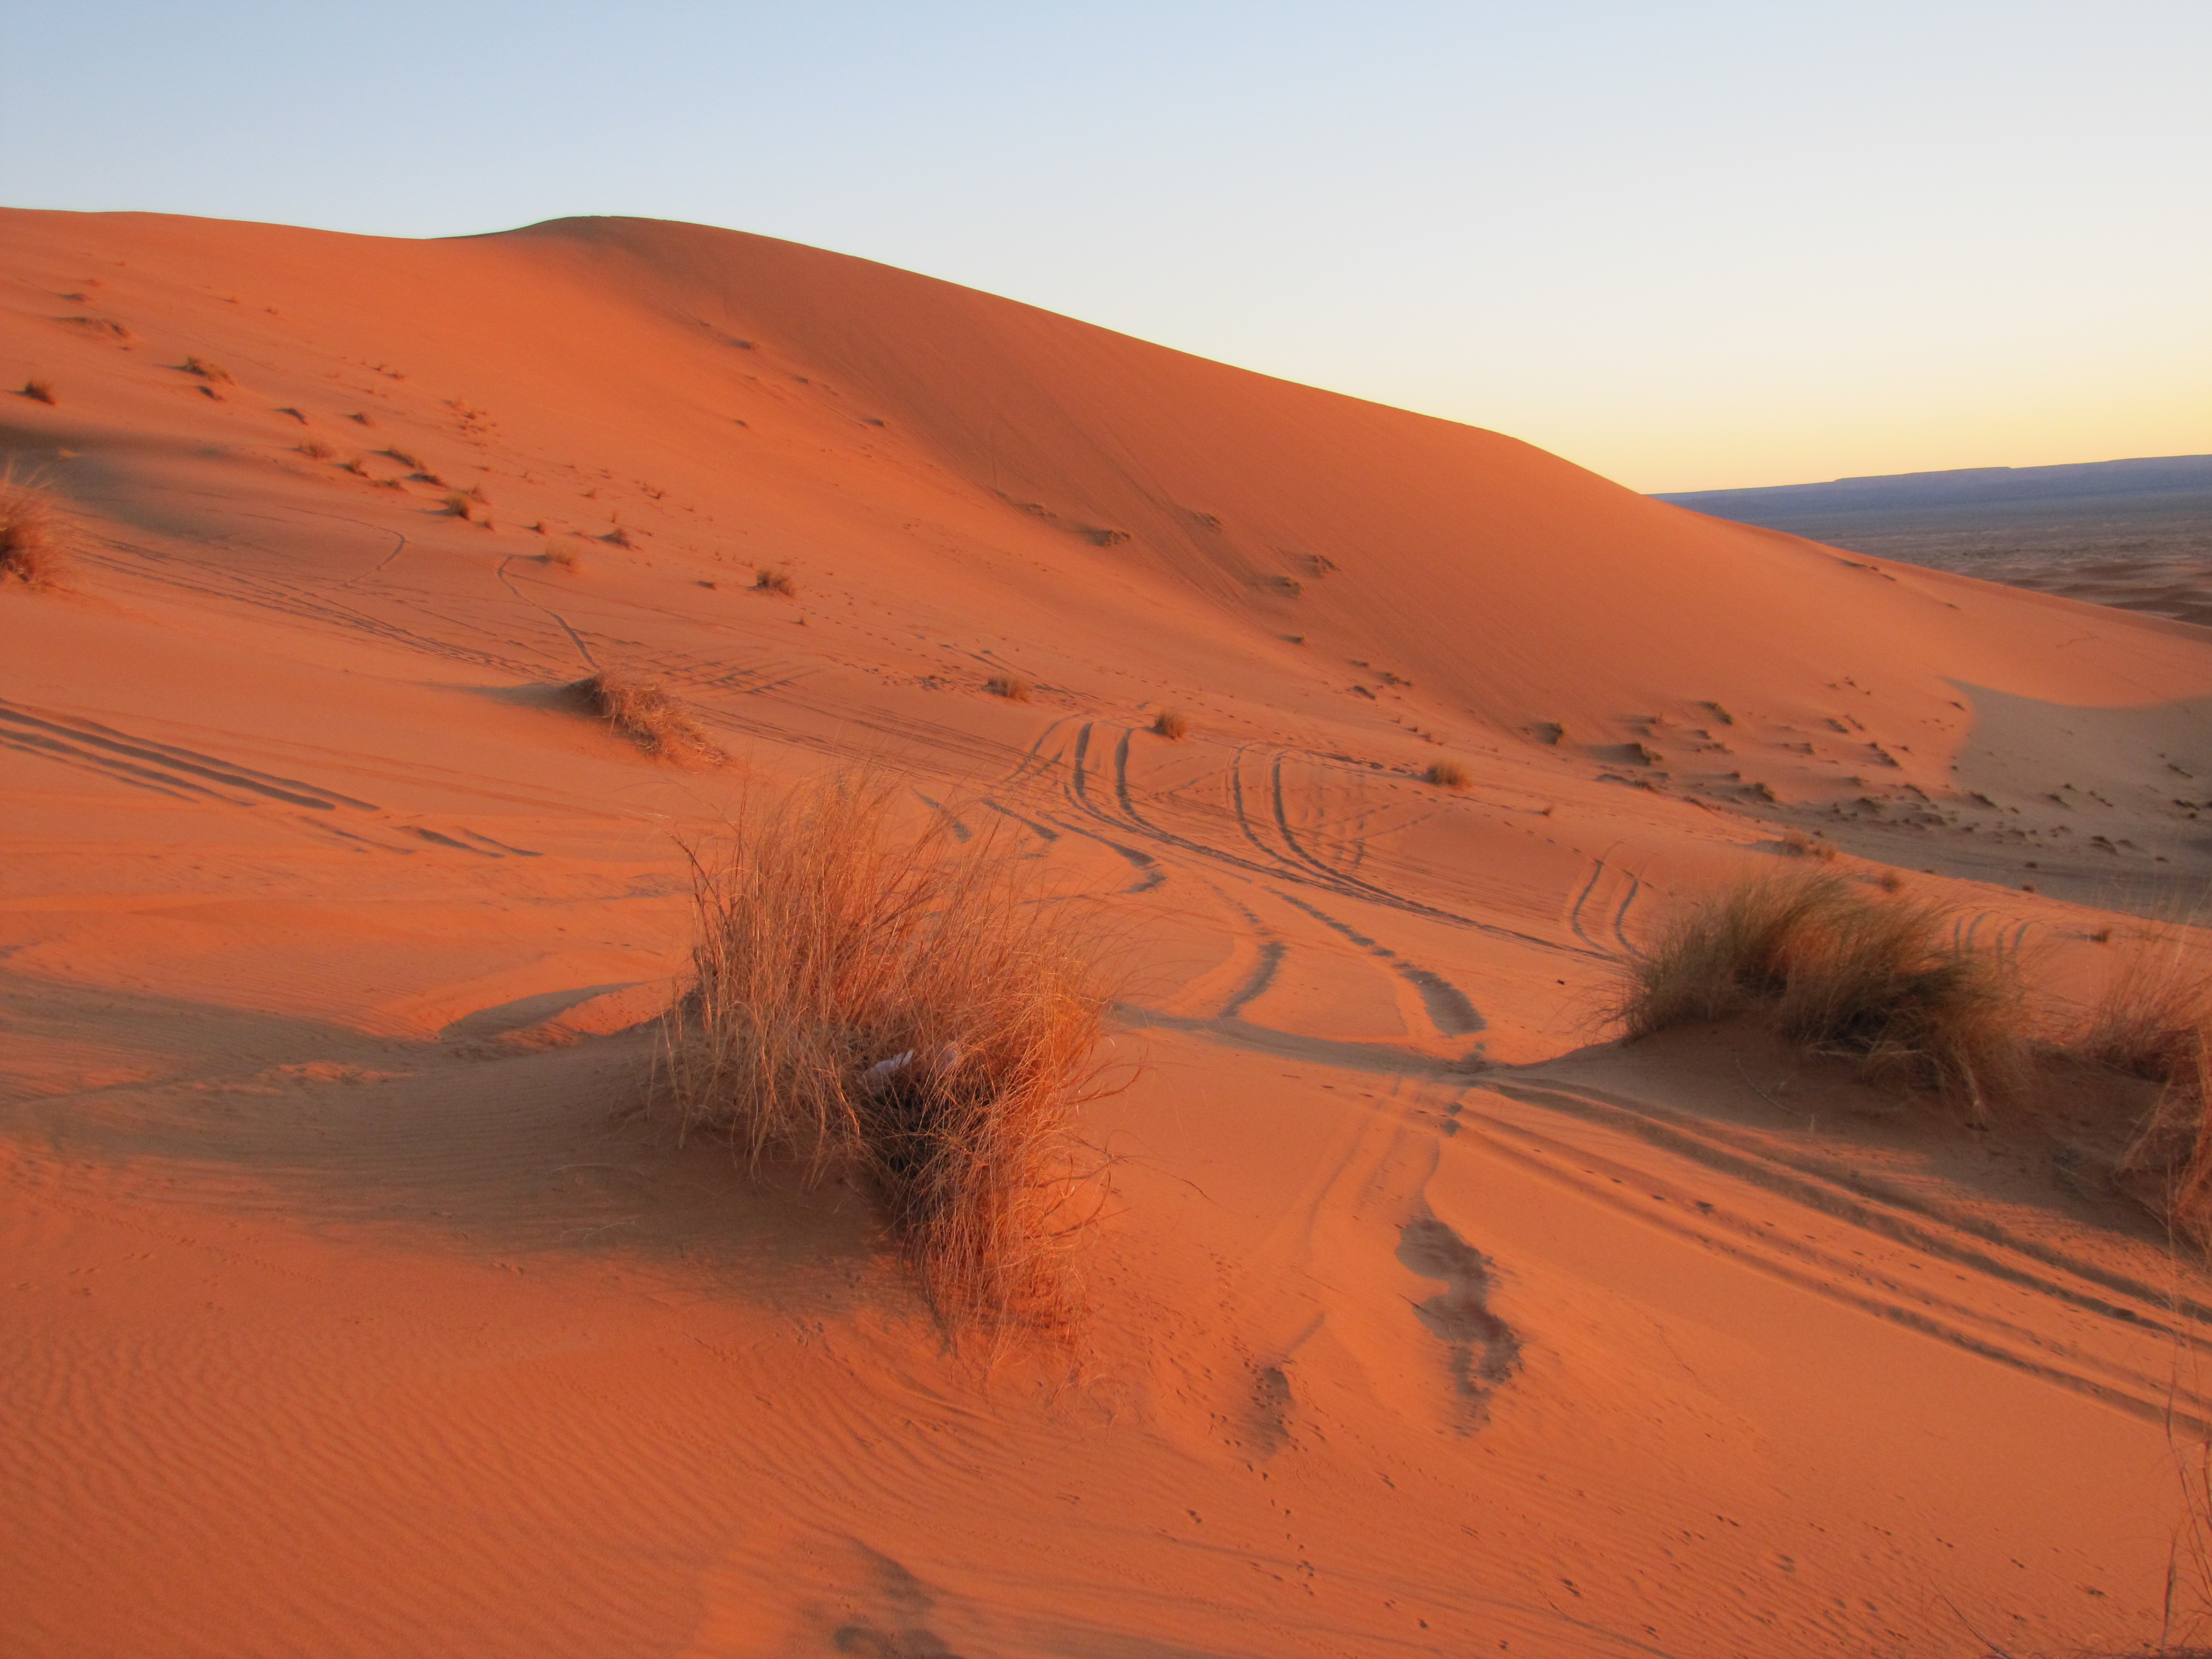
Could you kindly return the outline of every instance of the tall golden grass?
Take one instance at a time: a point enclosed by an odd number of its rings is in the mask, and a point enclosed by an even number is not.
[[[12,465],[0,468],[0,582],[19,581],[35,592],[59,586],[68,565],[71,538],[61,511],[33,477],[17,473]]]
[[[726,1135],[748,1165],[793,1159],[811,1180],[848,1173],[866,1188],[942,1319],[1002,1325],[1063,1326],[1074,1310],[1067,1249],[1084,1217],[1072,1114],[1097,1091],[1093,1056],[1110,997],[1096,929],[1073,904],[1044,896],[990,836],[960,845],[943,817],[914,826],[901,820],[893,781],[866,775],[817,784],[747,812],[723,846],[694,852],[694,985],[667,1019],[664,1079],[687,1130]]]
[[[2136,1129],[2119,1163],[2119,1173],[2149,1188],[2171,1231],[2202,1247],[2212,1248],[2212,978],[2191,957],[2179,928],[2154,930],[2120,963],[2073,1045],[2080,1057],[2160,1085],[2155,1104]]]
[[[1781,1035],[1811,1048],[1856,1059],[1871,1077],[1905,1083],[1948,1098],[1980,1118],[1995,1101],[2021,1092],[2030,1075],[2033,1054],[2022,975],[2012,953],[1968,941],[1954,913],[1936,904],[1893,897],[1875,898],[1846,877],[1825,872],[1801,872],[1748,880],[1680,912],[1627,966],[1615,1014],[1632,1038],[1686,1024],[1755,1012],[1770,1016]]]

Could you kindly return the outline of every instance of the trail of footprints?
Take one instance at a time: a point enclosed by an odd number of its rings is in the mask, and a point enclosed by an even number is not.
[[[490,858],[542,856],[456,823],[440,828],[411,823],[369,802],[307,781],[267,773],[256,768],[133,734],[99,722],[0,700],[0,746],[77,769],[145,791],[196,805],[213,804],[251,810],[289,807],[293,822],[359,848],[411,855],[422,848],[395,839],[402,836],[431,847]]]

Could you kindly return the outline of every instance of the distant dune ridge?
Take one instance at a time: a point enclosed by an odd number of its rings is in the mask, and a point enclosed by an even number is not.
[[[2212,631],[1835,544],[2149,499],[2082,484],[2163,465],[2168,507],[2205,487],[2194,459],[2083,472],[2028,507],[1994,483],[1844,481],[1821,512],[1907,514],[1809,534],[1644,497],[1511,438],[1258,375],[871,262],[723,229],[610,217],[423,242],[150,215],[0,213],[0,444],[16,549],[0,599],[0,1650],[50,1659],[118,1653],[1167,1655],[1930,1653],[2142,1650],[2212,1630],[2212,1496],[2175,1478],[2212,1417],[2195,1380],[2212,1289],[2161,1223],[2212,1232],[2206,933],[2188,923],[2212,858]],[[864,774],[865,836],[794,806]]]

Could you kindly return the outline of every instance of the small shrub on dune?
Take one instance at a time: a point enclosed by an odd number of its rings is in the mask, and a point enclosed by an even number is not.
[[[331,445],[320,441],[312,440],[297,446],[298,452],[308,459],[319,462],[333,459],[336,453]]]
[[[601,672],[573,684],[568,688],[591,714],[605,721],[615,732],[652,755],[680,762],[710,764],[725,758],[683,708],[656,684]]]
[[[1449,761],[1437,761],[1431,763],[1423,774],[1424,781],[1435,787],[1455,791],[1467,789],[1472,782],[1469,775],[1459,763]]]
[[[556,544],[550,546],[540,556],[545,562],[568,574],[576,574],[582,562],[580,552],[573,546],[564,544]]]
[[[989,694],[1013,702],[1029,702],[1033,690],[1027,681],[1015,675],[1003,673],[991,676],[985,683],[984,689]]]
[[[1150,729],[1156,734],[1170,741],[1181,741],[1188,737],[1190,728],[1187,716],[1179,710],[1164,709],[1157,714]]]
[[[58,398],[52,383],[43,379],[33,378],[26,380],[20,391],[21,396],[50,405],[58,405]]]
[[[2018,963],[2008,954],[1966,942],[1953,913],[1931,904],[1869,898],[1861,886],[1836,873],[1810,872],[1745,882],[1680,913],[1629,966],[1616,1015],[1632,1039],[1687,1024],[1751,1013],[1768,1015],[1784,1036],[1814,1050],[1856,1059],[1873,1080],[1899,1080],[1950,1099],[1978,1118],[1993,1101],[2019,1092],[2027,1077],[2030,1053]]]
[[[466,494],[456,491],[449,493],[442,499],[441,508],[446,515],[466,520],[471,517],[474,504]]]
[[[2154,940],[2124,960],[2093,1011],[2074,1050],[2082,1058],[2160,1085],[2158,1098],[2120,1159],[2118,1173],[2151,1188],[2154,1203],[2172,1231],[2202,1247],[2212,1247],[2212,977],[2187,959],[2178,938]]]
[[[1781,839],[1781,848],[1785,855],[1808,857],[1822,861],[1833,861],[1838,855],[1838,850],[1832,843],[1800,829],[1793,828],[1784,832]]]
[[[757,570],[753,586],[755,590],[786,599],[795,597],[795,582],[789,572],[780,568],[763,568]]]
[[[187,356],[181,366],[183,371],[198,377],[206,381],[219,384],[233,384],[233,377],[228,371],[221,366],[195,356]]]
[[[60,586],[68,562],[72,544],[64,519],[52,500],[31,480],[16,475],[12,469],[0,469],[0,583],[16,582],[37,592]]]
[[[942,1318],[1054,1327],[1073,1310],[1066,1249],[1080,1221],[1071,1116],[1097,1075],[1091,1059],[1109,1000],[1095,936],[1066,904],[1046,901],[1018,876],[1024,866],[987,836],[959,845],[942,816],[914,829],[899,822],[893,785],[866,777],[801,790],[740,822],[726,848],[695,854],[695,984],[667,1018],[664,1079],[688,1129],[726,1135],[748,1165],[792,1158],[811,1180],[846,1173],[863,1185]]]

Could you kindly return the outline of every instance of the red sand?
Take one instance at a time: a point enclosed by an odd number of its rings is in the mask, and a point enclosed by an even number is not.
[[[2154,1640],[2181,1504],[2162,1413],[2195,1362],[2166,1306],[2185,1275],[2140,1217],[2060,1181],[2046,1148],[1921,1116],[1856,1116],[1853,1091],[1745,1034],[1612,1047],[1600,1014],[1620,951],[1671,899],[1775,859],[1778,822],[1820,822],[1851,852],[2041,942],[2060,983],[2093,983],[2106,906],[2196,892],[2212,632],[1856,557],[1656,504],[1510,439],[1256,376],[869,263],[720,230],[601,219],[432,243],[140,216],[9,213],[0,374],[51,380],[59,401],[5,398],[0,440],[75,505],[88,540],[68,592],[0,592],[0,998],[7,1274],[0,1631],[21,1655],[1092,1655],[2014,1653]],[[767,1190],[634,1116],[657,1008],[685,948],[681,852],[744,792],[862,757],[1110,900],[1137,963],[1115,1054],[1146,1069],[1086,1126],[1122,1163],[1085,1259],[1091,1316],[1073,1352],[948,1351],[852,1193]],[[657,765],[570,713],[550,688],[599,666],[658,675],[736,761],[720,770]],[[1418,781],[1442,757],[1473,775],[1463,794]],[[1191,715],[1184,744],[1145,730],[1164,706]],[[983,694],[998,672],[1036,684],[1027,704]],[[795,598],[752,591],[757,566],[789,569]]]

